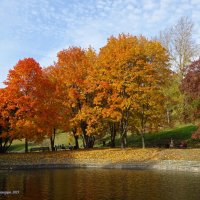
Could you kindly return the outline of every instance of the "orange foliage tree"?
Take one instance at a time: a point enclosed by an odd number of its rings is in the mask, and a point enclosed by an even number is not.
[[[16,123],[17,117],[16,119],[17,106],[15,102],[9,100],[9,93],[8,93],[6,88],[2,89],[0,89],[0,152],[2,153],[6,152],[12,143],[13,139],[16,139],[17,137],[17,136],[14,131],[14,128]]]
[[[84,147],[89,148],[93,147],[96,135],[110,132],[111,136],[111,146],[115,147],[115,137],[118,132],[121,138],[121,147],[124,148],[127,144],[127,135],[128,131],[136,132],[141,135],[143,148],[145,145],[144,137],[146,132],[161,125],[164,113],[165,95],[163,89],[169,80],[171,72],[168,68],[168,56],[165,50],[158,41],[149,40],[144,37],[134,37],[130,35],[121,34],[117,37],[110,37],[107,43],[100,51],[98,56],[92,48],[85,50],[78,47],[71,47],[58,53],[58,60],[54,65],[43,70],[33,58],[28,58],[19,61],[9,73],[6,82],[5,80],[6,88],[0,91],[0,97],[2,100],[0,103],[0,145],[7,141],[11,142],[13,138],[25,138],[25,151],[28,152],[28,140],[42,140],[47,136],[50,140],[52,150],[54,150],[54,146],[56,130],[61,129],[67,131],[73,132],[77,149],[79,148],[78,139],[80,135],[83,139]]]
[[[76,148],[78,148],[78,136],[83,136],[83,145],[87,148],[93,147],[95,138],[94,139],[94,135],[98,132],[96,128],[98,123],[98,119],[94,117],[98,115],[93,105],[93,100],[95,92],[94,87],[90,81],[93,70],[93,65],[96,59],[96,54],[92,49],[88,49],[87,51],[77,47],[72,47],[58,53],[58,61],[55,67],[57,69],[57,73],[62,83],[60,86],[62,91],[61,93],[64,98],[63,100],[63,104],[66,110],[68,110],[68,115],[70,119],[70,128],[73,133],[75,137],[76,143]]]
[[[57,77],[57,73],[56,69],[52,66],[49,67],[43,70],[43,74],[39,84],[37,88],[37,93],[36,95],[38,104],[37,109],[36,122],[38,129],[40,133],[40,137],[38,137],[38,139],[42,139],[47,136],[50,140],[50,143],[52,151],[56,150],[55,149],[54,145],[55,143],[55,139],[56,131],[60,129],[64,130],[68,130],[68,121],[67,113],[68,113],[66,109],[64,109],[63,98],[60,88],[60,81]]]
[[[25,152],[28,152],[28,141],[37,137],[37,128],[35,122],[36,113],[38,104],[36,96],[37,91],[37,87],[40,83],[42,75],[42,70],[39,64],[32,58],[26,58],[21,60],[16,64],[12,70],[10,70],[6,81],[5,80],[6,89],[9,94],[9,101],[14,102],[17,106],[17,110],[15,114],[17,119],[16,123],[14,128],[13,126],[14,131],[18,134],[18,138],[25,138]]]
[[[168,57],[164,48],[157,41],[150,41],[143,37],[136,37],[122,34],[117,37],[110,37],[106,45],[100,50],[99,57],[99,72],[98,78],[106,89],[102,90],[97,96],[98,101],[102,103],[102,110],[103,116],[111,121],[119,124],[119,130],[121,138],[121,146],[125,147],[127,143],[127,132],[131,129],[137,130],[141,134],[143,147],[145,147],[144,138],[145,129],[147,128],[147,122],[156,124],[159,117],[162,112],[163,108],[164,95],[162,93],[162,87],[165,83],[170,72],[167,65]]]

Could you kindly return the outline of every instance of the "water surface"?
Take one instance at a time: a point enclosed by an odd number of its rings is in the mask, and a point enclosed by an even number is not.
[[[161,200],[200,200],[200,174],[196,173],[183,172],[136,170],[99,169],[47,169],[45,170],[30,170],[8,171],[0,171],[0,191],[7,191],[7,194],[0,194],[0,199],[5,199],[12,200],[16,199],[21,200],[60,200],[64,199],[68,200]]]

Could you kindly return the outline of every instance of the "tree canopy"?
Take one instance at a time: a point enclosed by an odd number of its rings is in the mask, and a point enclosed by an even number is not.
[[[97,54],[92,48],[84,49],[80,47],[70,47],[57,53],[57,60],[54,65],[43,68],[32,58],[26,58],[18,62],[9,73],[5,82],[6,87],[0,90],[0,152],[6,151],[14,139],[20,139],[25,138],[26,142],[26,150],[28,153],[28,141],[38,141],[49,137],[52,150],[54,150],[55,135],[60,130],[67,132],[71,132],[74,136],[76,149],[79,145],[78,139],[82,138],[84,148],[92,148],[96,138],[103,138],[104,135],[110,134],[110,146],[114,148],[116,135],[119,134],[122,148],[125,148],[127,144],[127,134],[131,132],[136,134],[140,134],[143,148],[145,145],[145,133],[155,131],[169,123],[170,119],[170,112],[176,109],[176,104],[184,103],[177,96],[183,92],[188,96],[187,100],[195,104],[196,111],[199,111],[200,105],[199,101],[200,89],[200,60],[196,61],[184,68],[181,90],[179,90],[179,73],[171,71],[169,50],[161,42],[152,39],[150,40],[142,36],[133,36],[129,34],[120,34],[115,37],[113,36],[109,37],[107,42]]]

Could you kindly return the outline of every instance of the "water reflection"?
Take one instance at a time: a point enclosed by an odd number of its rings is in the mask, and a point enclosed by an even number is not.
[[[19,194],[0,195],[0,199],[7,199],[11,200],[15,199],[32,200],[42,199],[47,200],[59,200],[63,199],[80,200],[138,200],[156,200],[160,199],[165,200],[175,200],[179,199],[184,200],[199,200],[200,198],[199,188],[200,182],[200,174],[194,173],[173,172],[155,171],[127,170],[93,169],[55,169],[49,170],[38,170],[16,171],[0,171],[0,191],[19,191]]]

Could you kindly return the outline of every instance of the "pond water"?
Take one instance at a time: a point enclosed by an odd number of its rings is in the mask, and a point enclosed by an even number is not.
[[[104,169],[46,169],[44,170],[30,170],[8,171],[0,171],[0,199],[6,199],[11,200],[15,199],[20,200],[63,200],[61,199],[70,200],[161,200],[200,200],[200,174],[196,173],[164,171],[132,170]]]

